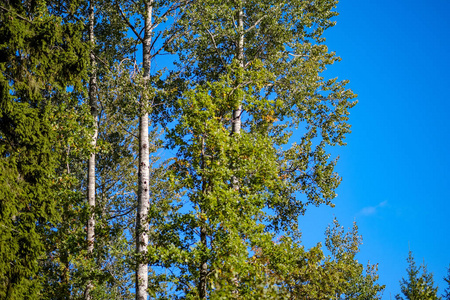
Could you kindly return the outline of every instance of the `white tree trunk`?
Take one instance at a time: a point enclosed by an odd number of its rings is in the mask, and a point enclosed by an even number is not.
[[[89,158],[88,165],[88,173],[87,194],[89,213],[87,224],[87,250],[89,257],[93,253],[95,237],[95,216],[94,211],[96,203],[96,175],[95,171],[96,163],[96,155],[94,150],[96,146],[98,133],[97,99],[96,101],[97,93],[97,68],[95,59],[94,50],[91,50],[90,55],[91,72],[89,86],[89,100],[91,108],[91,113],[94,120],[94,131],[91,140],[92,151]],[[89,8],[89,23],[88,27],[89,33],[89,39],[91,46],[95,44],[94,27],[94,8],[91,0]],[[93,286],[91,281],[89,281],[86,287],[84,299],[88,300],[92,299],[91,292]]]
[[[239,36],[237,54],[237,58],[239,62],[239,66],[240,68],[238,76],[238,84],[242,83],[242,74],[244,67],[244,29],[243,12],[242,1],[241,1],[238,13],[238,28]],[[241,125],[242,103],[243,99],[239,99],[239,103],[237,108],[233,112],[233,120],[232,133],[236,135],[240,135]]]
[[[243,82],[244,58],[244,23],[243,16],[244,18],[243,7],[243,1],[240,1],[240,5],[238,13],[238,40],[237,57],[239,64],[239,68],[237,84],[239,85]],[[238,107],[233,112],[233,117],[232,134],[237,138],[240,134],[242,124],[241,119],[243,98],[240,98],[238,103]],[[233,291],[234,297],[238,297],[239,291],[238,293],[239,280],[237,276],[231,278],[237,289]],[[240,189],[238,177],[234,176],[233,175],[232,180],[233,187],[236,191]],[[240,97],[241,97],[241,93],[239,93]]]
[[[148,110],[149,100],[144,92],[141,98],[141,106],[139,132],[139,171],[138,194],[138,202],[136,226],[136,248],[138,259],[136,269],[136,300],[147,300],[148,276],[148,265],[145,258],[147,252],[148,240],[148,230],[149,224],[148,220],[149,204],[149,135],[148,131],[149,125],[149,117]],[[150,52],[152,37],[152,8],[153,0],[146,1],[145,12],[145,22],[143,48],[143,73],[146,86],[150,78],[151,56]]]
[[[206,299],[207,293],[207,286],[208,266],[206,257],[201,257],[200,273],[199,284],[198,288],[199,292],[199,299]],[[200,240],[202,244],[205,249],[207,248],[207,230],[206,225],[200,225]],[[204,170],[205,166],[204,159],[205,161],[205,141],[203,137],[202,138],[201,163],[201,169]],[[204,177],[203,172],[202,177],[202,194],[205,195],[206,193],[206,180]],[[203,214],[203,207],[200,207]]]

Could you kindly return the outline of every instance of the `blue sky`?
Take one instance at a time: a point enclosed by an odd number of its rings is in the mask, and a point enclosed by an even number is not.
[[[418,264],[424,261],[442,292],[445,286],[443,278],[450,263],[450,191],[450,128],[449,124],[450,102],[450,19],[448,15],[450,4],[448,0],[411,1],[401,0],[394,1],[380,0],[376,1],[342,0],[337,9],[340,14],[336,19],[337,25],[325,33],[329,49],[336,52],[343,60],[329,69],[325,75],[350,80],[349,86],[358,96],[359,103],[351,112],[352,133],[347,138],[348,145],[332,151],[341,157],[336,169],[343,179],[333,209],[324,207],[311,209],[299,220],[304,233],[304,241],[309,248],[322,238],[326,227],[336,216],[342,225],[349,228],[355,219],[364,238],[358,258],[360,262],[379,263],[379,282],[387,286],[382,299],[390,299],[400,292],[399,281],[406,273],[406,258],[410,247]]]

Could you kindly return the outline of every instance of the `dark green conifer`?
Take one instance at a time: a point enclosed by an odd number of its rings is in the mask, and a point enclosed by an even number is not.
[[[70,177],[67,171],[62,172],[67,154],[67,144],[62,146],[61,141],[67,141],[69,135],[63,136],[64,132],[77,132],[70,126],[70,120],[59,122],[63,119],[58,117],[57,98],[70,98],[67,88],[71,86],[74,91],[79,88],[84,72],[86,48],[81,42],[80,27],[75,23],[63,23],[61,17],[52,15],[48,12],[45,1],[5,1],[0,7],[0,179],[0,235],[1,239],[0,260],[0,298],[15,299],[39,299],[43,283],[47,278],[41,276],[42,261],[46,259],[49,245],[47,239],[51,234],[53,226],[62,217],[59,213],[59,194],[69,185]]]

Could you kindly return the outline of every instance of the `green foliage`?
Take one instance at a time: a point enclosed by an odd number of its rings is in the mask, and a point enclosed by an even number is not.
[[[170,48],[180,54],[180,67],[188,89],[182,93],[175,108],[176,123],[167,136],[169,147],[178,152],[171,166],[173,184],[186,196],[171,203],[172,208],[153,228],[152,244],[149,248],[150,264],[167,271],[155,276],[151,290],[154,296],[166,299],[222,298],[259,299],[317,297],[340,297],[376,297],[383,288],[376,284],[376,266],[369,266],[365,276],[362,266],[353,260],[359,243],[348,245],[347,236],[333,242],[337,262],[325,258],[319,246],[306,252],[300,243],[297,221],[309,205],[331,204],[340,180],[334,170],[335,162],[326,151],[328,146],[341,145],[350,127],[347,123],[348,110],[356,103],[349,101],[356,96],[345,88],[346,81],[326,80],[320,74],[326,67],[339,59],[323,45],[322,31],[332,25],[334,1],[262,1],[228,2],[212,1],[192,2],[172,31],[187,29],[191,33],[177,40]],[[233,115],[240,107],[242,124],[240,134],[233,133]],[[300,126],[303,134],[296,143],[292,139],[292,131]],[[245,17],[242,30],[236,26],[240,10]],[[321,281],[318,276],[331,275]],[[204,284],[207,291],[203,296]]]
[[[59,141],[80,137],[68,135],[61,139],[62,134],[55,126],[68,129],[71,121],[56,123],[54,119],[57,109],[52,100],[56,97],[67,97],[66,88],[71,85],[76,91],[85,73],[86,48],[80,41],[79,24],[63,24],[60,18],[48,13],[45,1],[36,1],[30,4],[19,1],[11,1],[1,7],[0,52],[0,161],[0,211],[1,215],[0,232],[2,246],[0,253],[0,298],[15,299],[38,299],[41,295],[41,288],[47,278],[41,276],[41,262],[45,259],[54,225],[60,221],[58,197],[71,182],[70,175],[61,171],[62,164],[65,160],[67,143],[63,147]]]
[[[84,1],[10,1],[0,7],[0,215],[0,299],[80,299],[89,281],[93,299],[131,299],[132,273],[138,258],[151,264],[149,292],[153,297],[163,299],[379,299],[384,286],[378,285],[377,265],[362,266],[356,259],[361,241],[356,226],[347,234],[337,222],[327,230],[326,255],[320,244],[306,251],[301,243],[298,221],[309,205],[332,205],[340,179],[334,170],[337,161],[328,154],[330,146],[342,145],[351,128],[347,122],[354,95],[346,86],[347,82],[323,78],[322,71],[340,59],[324,45],[323,31],[334,25],[336,1],[267,0],[257,1],[157,1],[153,3],[154,27],[175,16],[180,17],[166,30],[154,31],[154,37],[165,37],[164,41],[154,39],[152,58],[160,51],[170,51],[179,55],[177,70],[169,74],[164,69],[153,73],[147,82],[135,61],[145,1],[96,1],[95,44],[88,42],[86,23],[88,3]],[[150,181],[149,244],[147,257],[137,257],[133,250],[137,187],[138,117],[143,110],[149,112],[155,124],[167,125],[164,140],[155,125],[150,133]],[[92,151],[97,155],[96,172],[97,184],[95,246],[92,254],[86,251],[85,223],[91,213],[86,204],[86,160]],[[98,83],[98,139],[95,148],[89,144],[94,126],[86,91],[89,68],[88,50],[95,54]],[[163,162],[156,153],[163,143],[177,155]],[[241,109],[239,135],[234,131],[235,113]],[[149,99],[149,106],[141,110],[139,104],[142,97]],[[133,38],[126,37],[128,28],[137,35]],[[239,14],[244,22],[237,26]]]
[[[0,205],[1,217],[0,234],[2,242],[0,257],[0,298],[32,298],[38,294],[40,281],[36,280],[38,268],[38,259],[46,252],[41,235],[43,227],[57,218],[55,206],[55,196],[52,191],[54,184],[54,174],[53,170],[57,164],[57,159],[52,152],[52,142],[54,135],[48,121],[48,110],[42,111],[28,107],[27,103],[9,103],[8,109],[2,109],[0,117],[1,123],[0,135],[1,139],[0,149],[1,157]],[[6,102],[7,98],[1,100]]]
[[[444,279],[444,280],[447,284],[447,286],[445,290],[442,298],[446,300],[449,300],[450,298],[450,265],[447,270],[447,275]]]
[[[284,256],[286,260],[273,265],[272,269],[274,273],[272,276],[278,279],[278,284],[284,292],[283,294],[289,295],[289,299],[380,299],[384,287],[376,283],[378,279],[377,266],[368,264],[365,270],[363,265],[358,262],[355,257],[358,252],[361,240],[355,223],[352,230],[346,233],[335,219],[334,224],[327,229],[325,246],[331,255],[325,256],[320,244],[306,251],[297,245],[288,247]]]
[[[423,300],[428,299],[432,300],[441,298],[437,296],[437,287],[434,287],[433,273],[427,273],[427,269],[425,264],[420,265],[422,266],[417,267],[411,250],[409,254],[407,259],[408,265],[407,271],[408,277],[403,279],[400,283],[402,293],[405,297],[404,299],[401,295],[396,295],[396,299],[401,300],[405,299],[410,300]]]

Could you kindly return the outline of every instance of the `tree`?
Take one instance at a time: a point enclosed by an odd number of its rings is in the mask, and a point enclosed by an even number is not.
[[[366,268],[356,260],[356,255],[362,242],[355,222],[350,232],[345,232],[343,228],[335,218],[333,225],[327,228],[325,245],[330,254],[325,256],[320,243],[307,251],[300,246],[286,250],[287,254],[281,259],[272,262],[268,261],[271,275],[287,299],[380,299],[385,286],[377,284],[377,265],[368,264]]]
[[[331,204],[340,180],[334,170],[335,162],[326,151],[328,146],[342,145],[350,126],[346,123],[348,110],[356,103],[349,101],[356,96],[345,87],[346,81],[326,80],[320,75],[325,68],[339,59],[323,45],[323,31],[333,25],[335,1],[212,1],[190,2],[174,30],[187,29],[189,33],[176,41],[171,48],[180,55],[180,66],[189,89],[180,96],[175,116],[178,122],[168,136],[168,146],[177,150],[178,155],[172,166],[174,183],[187,194],[181,203],[173,203],[174,208],[181,207],[168,217],[167,223],[159,233],[166,239],[154,237],[161,244],[151,246],[149,252],[156,263],[172,271],[160,279],[174,289],[165,293],[166,298],[179,292],[179,297],[217,298],[232,295],[236,297],[278,297],[280,291],[268,273],[264,260],[256,259],[254,250],[264,254],[265,259],[274,263],[287,255],[285,250],[298,247],[299,239],[297,220],[309,205]],[[292,144],[292,130],[302,126],[304,135]]]
[[[434,287],[433,273],[427,273],[427,269],[425,264],[420,265],[422,266],[417,267],[411,250],[409,253],[407,260],[408,264],[407,272],[408,276],[407,279],[403,278],[400,282],[401,290],[405,298],[401,297],[400,294],[396,295],[396,299],[401,300],[406,299],[410,300],[429,299],[441,299],[437,295],[437,287]],[[422,271],[422,274],[419,273]]]
[[[356,222],[354,222],[351,232],[345,233],[343,228],[335,218],[333,226],[329,226],[326,232],[327,237],[325,243],[327,248],[331,253],[331,258],[328,260],[333,262],[336,265],[328,269],[333,273],[337,273],[336,277],[340,277],[335,288],[335,295],[340,299],[380,299],[385,286],[376,283],[379,277],[377,274],[378,269],[378,265],[371,265],[368,263],[365,270],[363,265],[356,260],[356,255],[359,251],[359,247],[362,243],[362,238],[359,234]]]
[[[301,244],[298,220],[309,205],[331,204],[340,179],[334,171],[335,162],[328,152],[331,146],[342,145],[350,127],[347,123],[349,109],[355,105],[353,92],[345,87],[347,82],[324,78],[320,73],[340,59],[324,45],[323,31],[333,25],[335,0],[306,0],[167,1],[159,0],[39,1],[8,1],[8,6],[1,5],[0,80],[2,96],[0,106],[0,196],[1,214],[0,235],[7,245],[0,250],[0,297],[41,299],[129,299],[132,295],[130,274],[134,271],[136,299],[148,299],[147,291],[155,298],[171,299],[244,298],[267,299],[355,299],[377,298],[383,287],[377,284],[376,266],[363,267],[355,258],[360,242],[356,227],[348,235],[337,224],[328,233],[326,244],[331,256],[324,255],[321,245],[306,251]],[[178,156],[162,162],[154,153],[160,146],[158,125],[165,126],[165,146],[178,152]],[[165,52],[179,55],[176,71],[168,72],[156,64],[156,56]],[[141,47],[143,60],[141,67],[135,62]],[[300,136],[291,133],[300,127]]]
[[[96,162],[96,158],[95,149],[97,144],[98,130],[97,94],[97,66],[94,49],[91,49],[89,57],[90,61],[89,90],[89,102],[94,125],[94,131],[91,138],[91,144],[92,150],[88,162],[88,177],[87,196],[89,213],[89,217],[87,223],[87,239],[87,251],[89,256],[91,257],[94,249],[95,237],[95,216],[94,212],[96,204],[96,178],[95,174]],[[92,0],[89,3],[88,15],[89,13],[88,21],[89,19],[88,29],[89,41],[92,48],[95,44],[95,35],[94,30],[95,22],[94,5]],[[93,288],[92,282],[89,281],[85,290],[85,295],[84,299],[91,300],[92,298],[91,292]]]
[[[137,101],[139,124],[138,200],[137,207],[135,232],[136,252],[136,276],[135,280],[136,288],[136,299],[147,299],[148,279],[149,270],[148,266],[147,249],[149,242],[150,211],[152,205],[157,206],[157,199],[150,199],[151,184],[157,178],[150,178],[153,161],[149,160],[151,147],[149,137],[149,127],[156,128],[157,124],[151,124],[151,120],[164,120],[166,103],[161,102],[161,78],[163,71],[157,71],[155,75],[151,74],[152,63],[157,55],[164,51],[169,41],[173,40],[175,35],[166,35],[161,27],[170,17],[174,15],[185,1],[172,1],[144,0],[142,1],[116,1],[115,5],[124,22],[134,34],[135,44],[142,46],[142,67],[132,79],[134,83],[134,89],[138,92]],[[154,195],[164,194],[160,190]],[[159,171],[153,174],[161,174]],[[159,25],[160,29],[156,30]]]
[[[67,192],[73,178],[65,164],[69,152],[67,147],[79,138],[75,136],[79,131],[78,124],[73,123],[71,118],[61,120],[57,104],[59,98],[74,100],[86,73],[84,62],[87,48],[81,43],[81,28],[79,23],[65,23],[62,18],[49,13],[46,1],[25,2],[13,1],[1,5],[0,76],[0,160],[1,178],[0,211],[1,215],[0,234],[2,241],[2,247],[0,253],[0,298],[35,299],[42,295],[42,287],[48,278],[42,276],[42,263],[51,246],[47,241],[52,238],[52,231],[61,218],[59,214],[59,195]],[[66,92],[70,85],[74,92]]]
[[[447,275],[444,279],[444,280],[447,284],[447,288],[445,290],[442,298],[446,300],[449,300],[450,298],[450,265],[447,270]]]
[[[125,262],[127,248],[124,232],[129,224],[122,224],[120,207],[126,207],[128,198],[112,197],[113,192],[118,195],[125,192],[117,182],[128,183],[127,177],[120,176],[132,170],[133,154],[129,150],[133,147],[132,143],[126,146],[117,144],[130,142],[128,137],[121,140],[123,131],[106,126],[99,128],[100,137],[105,140],[99,141],[96,146],[91,143],[98,122],[93,122],[91,107],[87,92],[89,85],[87,69],[94,70],[91,64],[93,56],[100,61],[99,66],[95,65],[97,77],[104,81],[105,72],[128,53],[129,40],[124,37],[123,28],[111,12],[111,7],[99,1],[98,6],[102,5],[102,23],[95,23],[94,30],[99,40],[95,45],[90,41],[89,26],[82,28],[83,21],[89,17],[88,3],[84,1],[42,1],[38,9],[41,15],[40,21],[45,19],[49,28],[36,30],[39,34],[32,37],[32,42],[28,41],[27,30],[15,33],[36,48],[42,47],[46,52],[42,59],[37,56],[41,54],[35,50],[28,56],[23,54],[23,62],[32,57],[31,65],[36,62],[38,71],[31,69],[27,75],[34,74],[46,88],[39,91],[39,85],[30,86],[30,89],[38,89],[39,100],[29,105],[38,107],[47,105],[53,154],[59,158],[54,166],[52,193],[36,200],[44,203],[55,200],[53,221],[39,225],[38,237],[44,246],[44,251],[39,260],[30,260],[37,266],[34,270],[42,280],[41,297],[47,299],[82,297],[88,283],[95,288],[87,294],[96,299],[115,299],[120,297],[127,298],[130,293],[126,280],[128,271]],[[93,152],[97,154],[98,173],[88,177],[102,183],[96,190],[101,191],[94,199],[96,208],[88,208],[86,197],[88,188],[86,167],[89,155]],[[88,219],[96,221],[95,227],[90,225],[88,231],[96,230],[95,240],[96,248],[92,247],[93,236],[86,240],[86,225]],[[104,116],[106,103],[102,98],[100,114],[102,119],[100,124],[105,125]],[[74,62],[80,65],[81,70],[72,70]],[[111,120],[120,118],[111,114],[107,117]],[[26,101],[26,97],[21,96],[17,102]],[[110,171],[116,168],[124,173]],[[104,168],[107,163],[111,164],[111,168]],[[9,46],[14,47],[14,43],[4,43]],[[128,192],[134,188],[127,185]],[[17,17],[9,16],[11,21]],[[10,93],[14,93],[14,84]],[[123,125],[127,122],[121,122],[117,125]],[[53,39],[48,38],[55,33]],[[26,22],[23,18],[17,19]],[[102,96],[108,93],[102,92]]]

